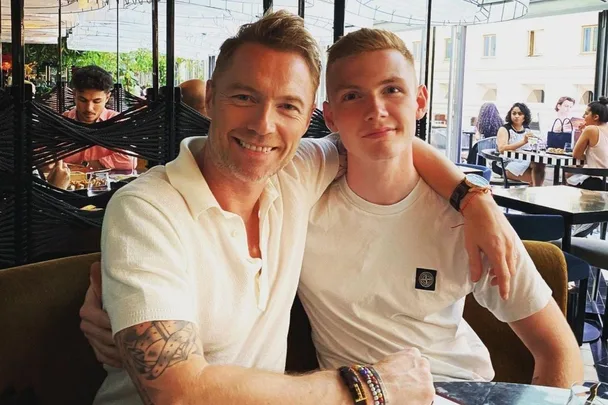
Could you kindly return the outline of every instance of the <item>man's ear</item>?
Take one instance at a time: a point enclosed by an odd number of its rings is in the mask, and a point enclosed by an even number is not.
[[[206,113],[208,117],[211,117],[212,111],[212,100],[214,96],[213,92],[214,90],[214,85],[211,79],[210,79],[206,81],[205,103],[204,101]]]
[[[429,97],[427,88],[423,85],[419,85],[417,93],[416,98],[417,105],[418,107],[416,111],[416,120],[422,119],[427,112],[428,106],[428,99]]]
[[[104,106],[108,103],[111,96],[111,91],[105,94],[105,99]],[[73,94],[76,96],[76,93]]]
[[[338,129],[336,125],[335,125],[333,113],[330,103],[326,100],[323,104],[323,113],[326,125],[332,132],[338,132]]]

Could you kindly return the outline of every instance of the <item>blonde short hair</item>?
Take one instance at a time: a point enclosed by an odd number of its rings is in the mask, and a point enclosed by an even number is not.
[[[228,39],[221,45],[212,79],[213,81],[228,68],[233,55],[239,47],[247,43],[259,44],[275,50],[298,53],[304,58],[311,72],[315,91],[317,90],[320,81],[321,65],[320,51],[316,41],[304,26],[304,20],[298,16],[282,10],[268,13],[259,20],[253,23],[242,25],[236,35]]]
[[[412,54],[405,45],[402,39],[395,34],[389,31],[378,29],[363,28],[352,32],[342,37],[331,46],[328,51],[327,72],[329,72],[330,67],[339,59],[359,54],[364,52],[384,50],[398,50],[405,58],[409,62],[413,65],[414,61]]]

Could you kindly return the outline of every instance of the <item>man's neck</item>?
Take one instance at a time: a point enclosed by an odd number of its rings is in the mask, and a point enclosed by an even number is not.
[[[397,203],[407,197],[417,184],[419,177],[413,163],[412,149],[410,147],[398,156],[389,160],[372,161],[359,159],[351,154],[348,154],[348,164],[346,178],[349,188],[360,197],[369,202],[380,205],[391,205]]]
[[[246,224],[256,209],[257,204],[265,187],[266,182],[253,183],[240,181],[234,176],[229,175],[215,165],[212,159],[208,156],[209,150],[205,144],[201,153],[197,154],[195,158],[200,169],[211,191],[222,209],[240,216]]]

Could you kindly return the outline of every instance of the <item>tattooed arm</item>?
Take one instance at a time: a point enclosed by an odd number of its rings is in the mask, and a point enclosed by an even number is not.
[[[115,341],[124,365],[137,389],[145,405],[158,404],[236,404],[240,405],[301,404],[319,403],[332,404],[351,404],[352,400],[335,371],[319,372],[303,376],[289,376],[234,366],[225,365],[217,366],[208,364],[203,355],[202,345],[195,324],[183,321],[155,321],[142,323],[118,332],[115,336]]]

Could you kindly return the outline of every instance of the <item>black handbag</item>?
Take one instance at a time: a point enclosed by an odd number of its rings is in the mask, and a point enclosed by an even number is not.
[[[573,126],[569,118],[567,118],[562,121],[560,119],[556,119],[547,135],[547,148],[554,148],[565,149],[565,143],[572,143],[572,130]],[[555,132],[555,123],[560,120],[562,132]],[[571,128],[571,132],[563,132],[566,122],[569,122]]]

